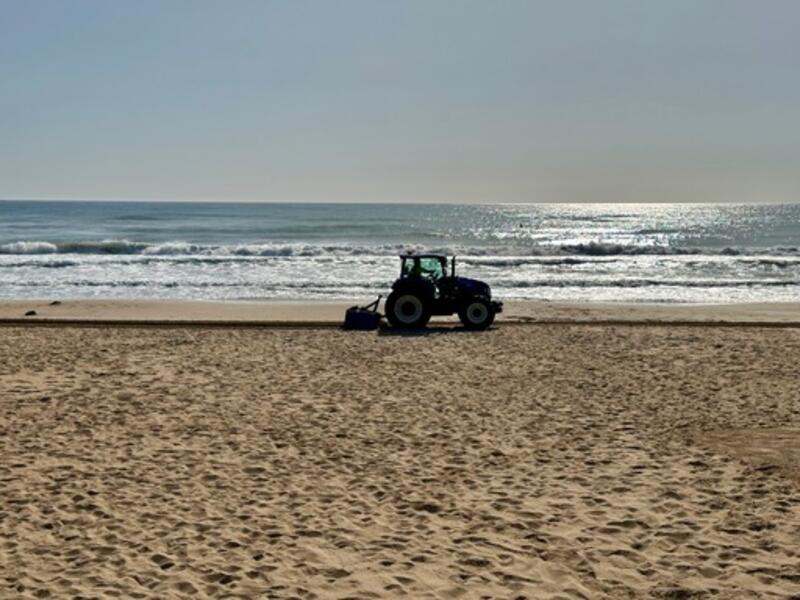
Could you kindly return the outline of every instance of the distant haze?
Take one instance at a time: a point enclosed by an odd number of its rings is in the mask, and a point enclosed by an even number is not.
[[[560,0],[542,1],[392,0],[334,1],[72,0],[0,0],[0,198],[143,200],[449,202],[651,202],[656,201],[783,202],[800,200],[800,2],[789,0]]]

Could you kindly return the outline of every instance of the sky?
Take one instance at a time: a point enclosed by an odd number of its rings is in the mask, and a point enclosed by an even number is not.
[[[796,0],[284,0],[0,0],[0,199],[415,202],[790,202],[800,200],[800,6]]]

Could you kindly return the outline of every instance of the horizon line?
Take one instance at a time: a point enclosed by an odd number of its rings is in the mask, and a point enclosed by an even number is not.
[[[393,206],[414,205],[496,206],[525,205],[610,205],[614,204],[635,205],[718,205],[727,206],[760,205],[779,205],[800,204],[800,200],[790,200],[738,201],[734,202],[693,200],[663,201],[633,201],[629,200],[611,201],[530,201],[476,202],[472,201],[462,202],[449,200],[441,201],[418,200],[398,201],[352,200],[348,201],[336,200],[246,200],[172,199],[106,199],[90,198],[86,199],[68,198],[0,198],[0,202],[63,203],[103,203],[164,204],[225,204],[230,205],[249,204],[302,205],[389,205]]]

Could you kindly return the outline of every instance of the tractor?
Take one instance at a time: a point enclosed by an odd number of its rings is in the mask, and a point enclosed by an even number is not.
[[[447,257],[433,254],[401,254],[401,276],[392,284],[392,291],[385,302],[385,313],[390,323],[397,328],[423,328],[432,316],[457,314],[465,328],[475,330],[487,329],[493,322],[496,314],[502,311],[502,302],[492,301],[490,286],[478,280],[455,276],[456,258],[452,257],[449,276]]]

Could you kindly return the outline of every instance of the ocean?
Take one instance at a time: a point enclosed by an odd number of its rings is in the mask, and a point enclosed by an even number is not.
[[[658,204],[458,205],[155,203],[0,201],[0,299],[157,298],[222,300],[369,300],[388,291],[399,270],[398,254],[410,250],[456,255],[459,274],[488,281],[496,298],[565,301],[712,303],[800,301],[800,204],[761,205]]]

